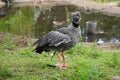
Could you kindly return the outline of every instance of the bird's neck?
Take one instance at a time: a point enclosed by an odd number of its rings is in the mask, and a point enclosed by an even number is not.
[[[72,22],[72,25],[77,28],[79,27],[79,23]]]

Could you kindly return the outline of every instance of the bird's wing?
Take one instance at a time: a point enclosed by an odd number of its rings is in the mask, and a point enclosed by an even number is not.
[[[42,36],[44,37],[40,37],[33,45],[36,45],[38,47],[39,46],[40,47],[44,45],[48,44],[48,41],[46,36]]]
[[[69,35],[61,33],[62,32],[56,31],[51,31],[47,36],[46,34],[47,41],[48,39],[49,46],[58,46],[62,44],[65,44],[71,42],[71,39]]]
[[[68,34],[70,33],[70,29],[65,27],[61,28],[60,28],[55,31],[57,31],[61,33]]]

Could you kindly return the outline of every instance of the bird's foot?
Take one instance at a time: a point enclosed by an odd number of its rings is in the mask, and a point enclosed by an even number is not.
[[[66,70],[68,66],[69,65],[62,65],[62,64],[58,66],[59,70]]]
[[[66,70],[68,68],[66,67],[59,67],[59,70]]]
[[[68,69],[68,65],[63,65],[63,69],[65,70]]]
[[[61,63],[59,63],[55,65],[60,69],[58,70],[62,70],[63,66]]]
[[[68,65],[63,65],[58,67],[60,71],[61,70],[65,70],[68,69]]]
[[[64,64],[63,67],[68,67],[70,65]]]
[[[62,70],[63,68],[62,64],[60,67],[60,65],[58,66],[59,70]]]

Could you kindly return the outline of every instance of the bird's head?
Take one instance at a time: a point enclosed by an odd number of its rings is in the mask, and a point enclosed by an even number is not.
[[[71,14],[72,18],[72,22],[76,24],[80,24],[79,23],[81,19],[81,15],[79,11],[75,11],[77,12],[72,12]]]

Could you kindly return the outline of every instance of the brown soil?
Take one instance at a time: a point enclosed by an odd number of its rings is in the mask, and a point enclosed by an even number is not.
[[[50,4],[48,2],[52,3],[57,2],[53,5],[58,4],[57,1],[64,2],[68,2],[72,4],[76,5],[80,7],[82,7],[86,10],[94,10],[105,13],[109,15],[111,15],[115,16],[113,15],[118,16],[120,17],[120,7],[116,6],[118,5],[114,5],[110,4],[112,5],[106,4],[98,4],[90,0],[40,0],[40,2],[36,3],[34,3],[34,0],[17,0],[13,2],[18,5],[24,4],[25,6],[26,4],[29,5],[27,4],[31,5],[29,4],[35,5],[39,5],[39,4],[43,5],[41,4],[48,5]]]
[[[111,3],[111,5],[107,4],[98,4],[90,0],[75,0],[71,2],[72,4],[82,7],[84,7],[84,9],[89,10],[87,9],[92,10],[93,9],[98,11],[101,12],[111,15],[115,15],[120,17],[120,7],[116,5],[112,5]]]

